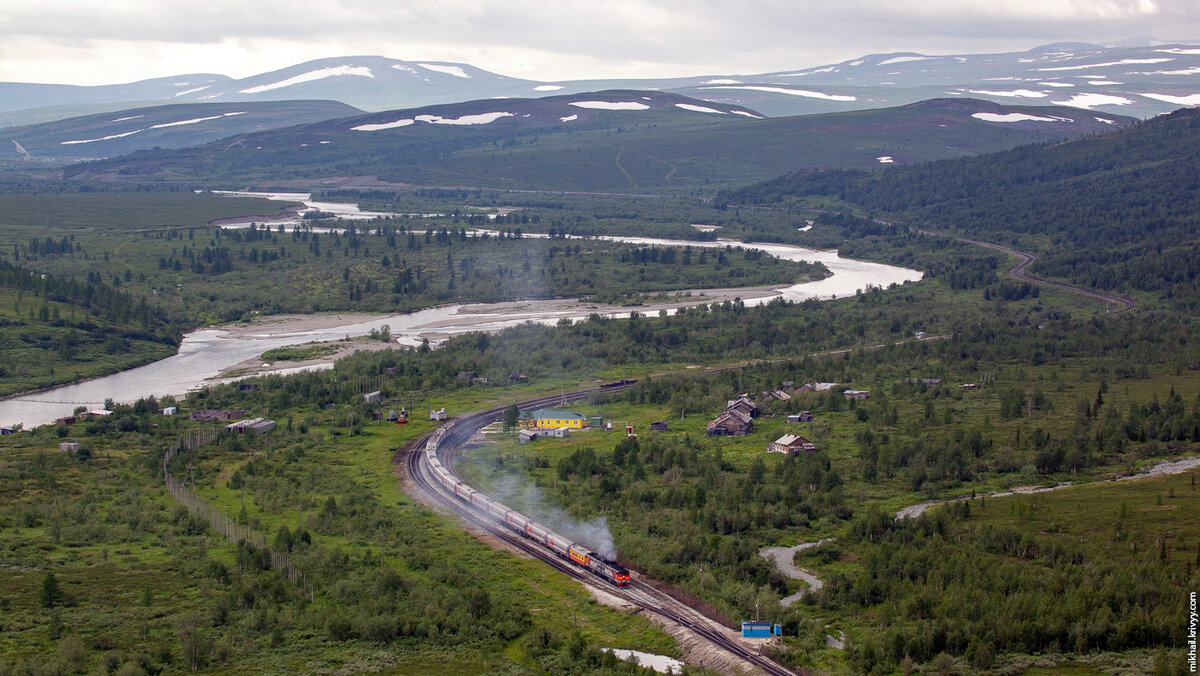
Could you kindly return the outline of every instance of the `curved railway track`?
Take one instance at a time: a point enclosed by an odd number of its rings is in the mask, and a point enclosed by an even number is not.
[[[605,591],[636,606],[660,615],[704,638],[717,647],[757,667],[770,676],[791,676],[797,673],[781,665],[760,653],[747,648],[724,633],[722,625],[640,580],[634,579],[627,588],[604,586]],[[449,494],[440,483],[433,478],[424,460],[424,449],[430,438],[432,433],[412,444],[404,460],[404,466],[415,487],[436,504],[453,512],[465,521],[483,529],[508,544],[568,575],[588,584],[596,584],[596,579],[591,573],[558,557],[551,552],[470,508],[455,496]],[[505,406],[474,413],[447,423],[450,427],[437,446],[443,465],[452,472],[452,460],[456,451],[481,429],[490,423],[501,421]],[[633,384],[627,383],[616,387],[578,391],[519,402],[519,406],[525,410],[584,399],[590,395],[620,392]]]

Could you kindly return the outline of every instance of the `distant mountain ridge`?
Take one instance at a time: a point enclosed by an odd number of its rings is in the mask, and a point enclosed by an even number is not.
[[[1001,102],[1059,105],[1145,117],[1200,104],[1200,43],[1101,47],[1082,43],[1057,43],[1022,52],[930,56],[911,52],[869,55],[835,64],[750,75],[715,75],[658,79],[621,78],[548,82],[502,76],[464,63],[400,60],[377,56],[352,56],[321,59],[240,79],[210,74],[183,75],[125,84],[90,87],[0,82],[0,126],[50,120],[61,107],[81,115],[81,106],[103,106],[111,111],[113,103],[223,102],[333,99],[364,110],[389,110],[489,98],[517,98],[616,89],[672,92],[712,102],[748,106],[772,117],[886,107],[946,96],[961,96]]]
[[[0,130],[0,159],[42,159],[75,161],[117,156],[155,147],[176,148],[198,145],[246,133],[362,114],[362,110],[334,101],[302,101],[219,103],[185,103],[132,109],[84,116],[35,125]]]
[[[639,190],[646,187],[679,188],[741,184],[800,168],[841,167],[865,168],[975,155],[1035,142],[1057,141],[1100,133],[1134,123],[1134,118],[1059,107],[1012,106],[971,99],[939,99],[893,108],[770,119],[742,106],[701,101],[666,92],[607,91],[527,99],[490,99],[362,115],[240,135],[197,147],[173,150],[155,149],[67,168],[68,177],[113,180],[124,177],[204,185],[251,184],[272,185],[284,180],[323,181],[348,177],[421,185],[506,187],[583,190]]]

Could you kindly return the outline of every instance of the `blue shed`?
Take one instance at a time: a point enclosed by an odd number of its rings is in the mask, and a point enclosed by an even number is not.
[[[782,634],[780,625],[769,622],[761,621],[742,621],[742,636],[747,637],[764,638],[774,636],[779,636]]]

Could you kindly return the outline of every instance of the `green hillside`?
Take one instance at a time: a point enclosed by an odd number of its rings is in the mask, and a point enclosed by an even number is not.
[[[1058,144],[1028,146],[988,156],[900,168],[884,172],[834,171],[799,173],[722,194],[718,201],[729,204],[783,204],[806,200],[854,205],[896,221],[901,230],[911,227],[965,235],[1036,253],[1039,258],[1029,271],[1089,287],[1120,292],[1144,292],[1164,299],[1173,308],[1193,314],[1200,309],[1200,245],[1195,236],[1200,216],[1200,110],[1183,110],[1106,135]]]
[[[68,168],[67,177],[221,183],[371,175],[387,181],[423,185],[615,191],[682,190],[742,184],[804,167],[869,167],[977,155],[1033,142],[1054,141],[1099,133],[1133,119],[1107,116],[1110,125],[1079,109],[1010,107],[977,100],[934,100],[897,108],[775,119],[754,119],[753,111],[656,92],[605,92],[531,100],[491,100],[370,115],[262,133],[187,150],[156,150]],[[604,110],[581,108],[574,104],[591,99],[619,102],[644,109]],[[996,122],[973,117],[980,114],[1039,118],[1014,122]],[[444,123],[484,115],[501,115],[486,124]],[[443,119],[443,124],[426,124],[420,120],[428,115]]]

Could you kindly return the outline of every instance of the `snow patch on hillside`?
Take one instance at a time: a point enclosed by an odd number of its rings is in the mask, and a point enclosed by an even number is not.
[[[1115,125],[1116,121],[1105,118],[1099,117],[1094,117],[1094,119],[1102,123],[1113,125]]]
[[[135,115],[133,116],[123,117],[112,120],[112,122],[120,122],[135,119],[141,118],[145,115]]]
[[[875,65],[880,66],[890,65],[908,62],[928,60],[934,57],[920,56],[900,56],[884,60]]]
[[[733,79],[723,78],[719,78],[715,79],[709,80],[699,83],[702,85],[716,85],[737,84],[741,84],[741,81]]]
[[[745,116],[754,119],[764,119],[760,116],[747,111],[739,110],[730,111],[734,114]]]
[[[574,121],[578,119],[578,114],[573,114],[568,116],[560,117],[560,122],[567,122]]]
[[[575,102],[570,102],[569,105],[587,109],[612,110],[645,110],[651,107],[642,103],[633,101],[625,102],[593,101],[577,101]]]
[[[183,96],[205,90],[205,89],[209,89],[211,85],[203,86],[178,92],[173,95],[173,97],[178,97]]]
[[[320,69],[297,75],[275,83],[247,88],[238,92],[244,94],[253,94],[287,87],[303,83],[332,77],[345,76],[354,76],[374,78],[374,75],[368,67],[345,65]]]
[[[144,129],[139,129],[133,131],[92,139],[63,141],[59,144],[64,145],[84,144],[126,137],[144,131]]]
[[[845,102],[856,101],[858,97],[846,95],[833,95],[821,92],[780,87],[743,85],[741,86],[725,86],[705,87],[705,89],[726,89],[749,90],[784,94],[803,97]]]
[[[876,158],[879,163],[883,164],[887,164],[894,163],[894,160],[892,156],[882,156]]]
[[[402,64],[392,64],[391,68],[401,71],[416,75],[416,74],[420,74],[416,70],[406,65]]]
[[[471,76],[464,71],[461,67],[452,65],[437,64],[419,63],[418,65],[425,69],[450,75],[461,78],[471,79]]]
[[[151,126],[150,129],[156,129],[196,124],[202,122],[208,121],[245,114],[246,111],[240,111],[236,112],[230,112],[220,115],[197,118],[173,122],[159,124]]]
[[[1061,105],[1089,109],[1097,106],[1108,105],[1129,105],[1135,102],[1127,98],[1113,95],[1094,93],[1086,93],[1084,94],[1078,94],[1067,100],[1061,101],[1050,101],[1056,105]]]
[[[1196,48],[1172,48],[1168,49],[1159,49],[1155,51],[1163,53],[1186,55],[1200,55],[1200,49]]]
[[[726,114],[725,111],[715,109],[703,106],[683,103],[676,103],[675,106],[682,109],[695,112],[717,114]]]
[[[401,119],[386,123],[370,123],[356,126],[351,128],[352,131],[376,131],[402,127],[408,126],[414,124],[414,119]]]
[[[1075,85],[1071,83],[1055,82],[1044,81],[1042,82],[1038,82],[1039,85],[1044,86],[1063,88],[1064,87],[1074,87]]]
[[[533,87],[534,91],[555,91],[563,89],[563,86],[557,85],[541,85]]]
[[[1167,62],[1174,60],[1172,57],[1164,57],[1160,58],[1126,59],[1095,64],[1051,67],[1047,67],[1036,69],[1040,72],[1078,70],[1124,65],[1141,64],[1149,64]]]
[[[1123,82],[1114,81],[1108,80],[1093,80],[1088,82],[1088,84],[1094,86],[1119,85],[1123,84]]]
[[[1004,114],[981,112],[972,114],[972,117],[983,121],[997,123],[1012,123],[1026,121],[1049,122],[1075,122],[1068,118],[1056,117],[1052,116],[1046,117],[1032,115],[1021,113],[1008,113]]]
[[[432,115],[421,115],[415,116],[415,120],[434,124],[457,125],[476,125],[487,124],[504,117],[511,117],[515,115],[508,112],[490,112],[488,113],[466,115],[456,118],[444,118],[440,116]]]
[[[1172,70],[1149,71],[1139,72],[1129,72],[1125,74],[1129,75],[1191,75],[1200,74],[1200,67],[1192,67],[1192,68]]]
[[[970,93],[1002,97],[1017,98],[1043,98],[1049,95],[1045,92],[1026,89],[1018,89],[1016,90],[969,90]]]
[[[1139,93],[1139,95],[1145,97],[1178,105],[1191,106],[1200,105],[1200,94],[1195,94],[1184,96],[1177,96],[1164,94],[1148,93]]]

